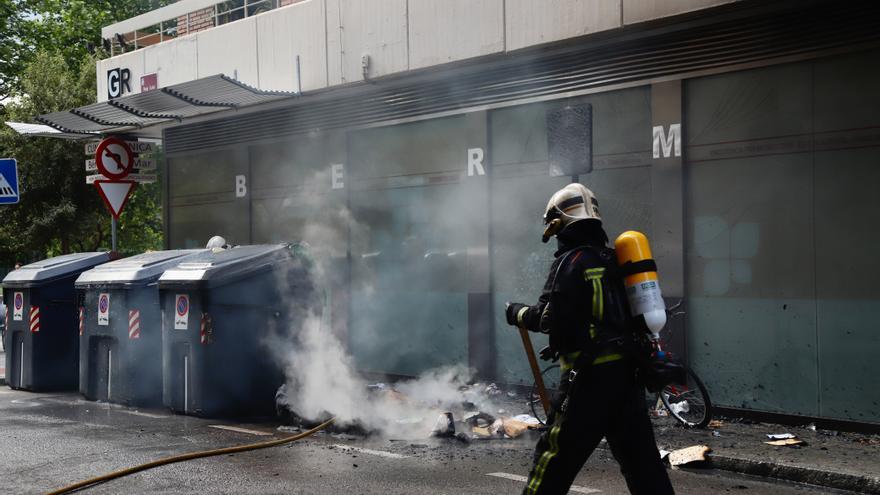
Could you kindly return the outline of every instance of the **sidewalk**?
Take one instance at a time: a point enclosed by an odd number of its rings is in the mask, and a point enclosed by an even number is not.
[[[658,446],[666,451],[697,445],[708,445],[712,450],[708,456],[711,467],[740,473],[872,494],[880,494],[880,435],[870,435],[814,429],[806,426],[794,427],[763,423],[754,423],[723,420],[704,430],[690,430],[679,427],[670,418],[657,418],[654,423]],[[792,433],[805,442],[803,446],[791,447],[773,446],[763,443],[768,440],[767,434]]]
[[[708,462],[688,464],[686,469],[712,468],[744,474],[849,491],[880,495],[880,435],[863,434],[817,429],[807,426],[791,426],[753,422],[748,420],[719,418],[706,429],[686,429],[669,416],[652,418],[658,449],[669,451],[700,445],[708,446],[712,451],[706,456]],[[763,443],[770,440],[766,435],[790,433],[806,443],[796,447],[774,446]],[[519,394],[516,398],[506,399],[504,406],[510,411],[528,413]],[[608,448],[604,441],[599,448]]]

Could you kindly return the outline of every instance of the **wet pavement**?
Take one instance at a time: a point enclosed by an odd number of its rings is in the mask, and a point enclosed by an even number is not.
[[[170,465],[137,474],[88,489],[84,493],[215,493],[404,494],[519,493],[530,465],[534,439],[486,440],[463,444],[454,440],[427,438],[418,441],[321,433],[285,446]],[[76,394],[40,394],[0,388],[0,448],[4,461],[0,467],[0,482],[7,493],[41,493],[80,480],[170,455],[253,442],[289,435],[278,431],[273,423],[231,422],[174,415],[165,411],[137,409],[86,401]],[[843,493],[780,482],[771,482],[710,469],[693,470],[684,469],[669,471],[678,494],[695,494],[735,492],[759,494]],[[627,493],[623,480],[606,450],[599,449],[576,479],[577,493]]]

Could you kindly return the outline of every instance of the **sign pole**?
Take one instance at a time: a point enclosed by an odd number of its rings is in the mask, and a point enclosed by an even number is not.
[[[111,236],[112,252],[117,252],[117,219],[111,215]]]

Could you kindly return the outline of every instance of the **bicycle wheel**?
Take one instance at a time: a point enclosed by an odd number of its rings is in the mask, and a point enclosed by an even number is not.
[[[542,425],[546,425],[547,420],[547,416],[543,408],[537,388],[537,384],[533,383],[528,397],[529,405],[532,414]],[[560,367],[557,363],[545,368],[542,372],[542,377],[548,394],[552,401],[552,391],[558,388],[559,384],[559,371]]]
[[[687,368],[687,384],[670,384],[663,388],[658,394],[667,411],[678,421],[685,426],[691,428],[703,428],[709,423],[712,417],[711,410],[712,406],[707,389],[702,382],[692,370]]]

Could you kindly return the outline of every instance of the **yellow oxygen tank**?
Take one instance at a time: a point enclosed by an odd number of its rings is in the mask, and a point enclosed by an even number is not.
[[[645,235],[636,231],[628,231],[621,234],[615,241],[616,256],[624,278],[624,283],[633,317],[643,317],[646,325],[655,340],[659,338],[659,333],[666,324],[666,308],[662,296],[658,278],[656,264],[653,259],[649,243]]]

